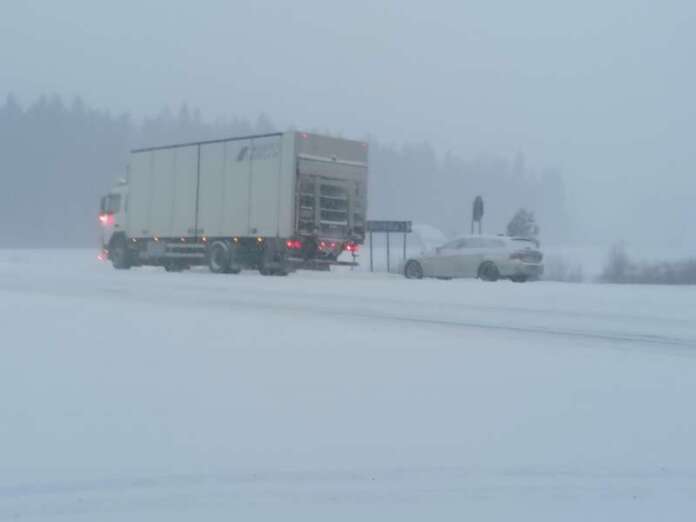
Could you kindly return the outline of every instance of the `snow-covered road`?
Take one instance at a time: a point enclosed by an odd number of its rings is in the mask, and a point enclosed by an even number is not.
[[[94,260],[94,251],[0,251],[0,519],[138,520],[361,519],[441,519],[684,520],[696,516],[696,419],[692,405],[696,392],[696,288],[458,281],[407,281],[396,276],[351,272],[294,274],[286,278],[262,277],[250,272],[228,277],[200,271],[172,274],[152,268],[118,272]]]

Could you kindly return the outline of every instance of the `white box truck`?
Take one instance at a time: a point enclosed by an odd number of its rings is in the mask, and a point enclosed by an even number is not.
[[[140,149],[131,152],[127,178],[116,184],[108,195],[102,198],[99,219],[102,229],[102,255],[111,260],[116,269],[142,265],[158,265],[170,270],[179,270],[206,263],[213,272],[238,272],[243,268],[257,268],[264,274],[286,274],[295,267],[328,268],[332,264],[339,264],[338,257],[344,251],[354,252],[364,240],[367,202],[368,148],[363,142],[294,131]]]

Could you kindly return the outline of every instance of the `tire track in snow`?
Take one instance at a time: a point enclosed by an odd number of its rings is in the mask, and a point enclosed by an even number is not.
[[[352,304],[332,300],[321,306],[308,301],[307,296],[298,300],[294,294],[263,292],[263,298],[258,298],[258,293],[241,295],[230,293],[230,287],[151,285],[143,286],[123,285],[123,279],[93,287],[84,287],[74,284],[57,286],[42,285],[35,280],[20,282],[15,279],[4,281],[0,291],[25,294],[30,293],[82,299],[121,300],[186,308],[204,306],[212,308],[231,307],[244,310],[262,310],[285,313],[301,313],[339,318],[384,321],[453,328],[459,328],[567,338],[573,338],[621,344],[624,351],[628,344],[662,347],[661,352],[666,353],[665,346],[672,353],[696,355],[696,339],[645,333],[559,328],[536,325],[514,324],[458,318],[445,318],[427,314],[397,313],[385,312],[383,307],[394,307],[393,299],[367,296],[363,299],[351,298]],[[491,307],[487,305],[478,308],[468,304],[465,309],[470,312],[491,312]],[[403,303],[401,307],[415,306],[411,303]],[[507,318],[515,315],[506,309]],[[422,308],[423,303],[416,303],[415,307]],[[436,310],[437,315],[441,315],[441,310]],[[318,299],[325,297],[319,293]],[[430,306],[439,307],[434,302]],[[457,307],[447,307],[447,311]]]

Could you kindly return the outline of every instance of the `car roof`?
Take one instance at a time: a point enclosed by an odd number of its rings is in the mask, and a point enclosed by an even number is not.
[[[459,241],[458,240],[475,238],[504,240],[517,239],[519,238],[513,238],[509,236],[496,235],[484,234],[479,235],[473,234],[465,235],[456,237],[447,242]],[[522,237],[518,239],[523,239]]]

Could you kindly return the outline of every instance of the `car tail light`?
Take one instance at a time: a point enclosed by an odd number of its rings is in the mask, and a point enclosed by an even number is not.
[[[302,242],[299,240],[288,240],[286,243],[287,248],[293,250],[298,250],[302,249]]]
[[[347,251],[353,253],[358,252],[359,248],[359,245],[355,243],[347,243],[344,248]]]
[[[525,262],[533,263],[537,263],[541,262],[543,258],[543,254],[541,252],[534,250],[525,250],[521,251],[517,251],[510,254],[510,259],[515,260],[519,260]]]

